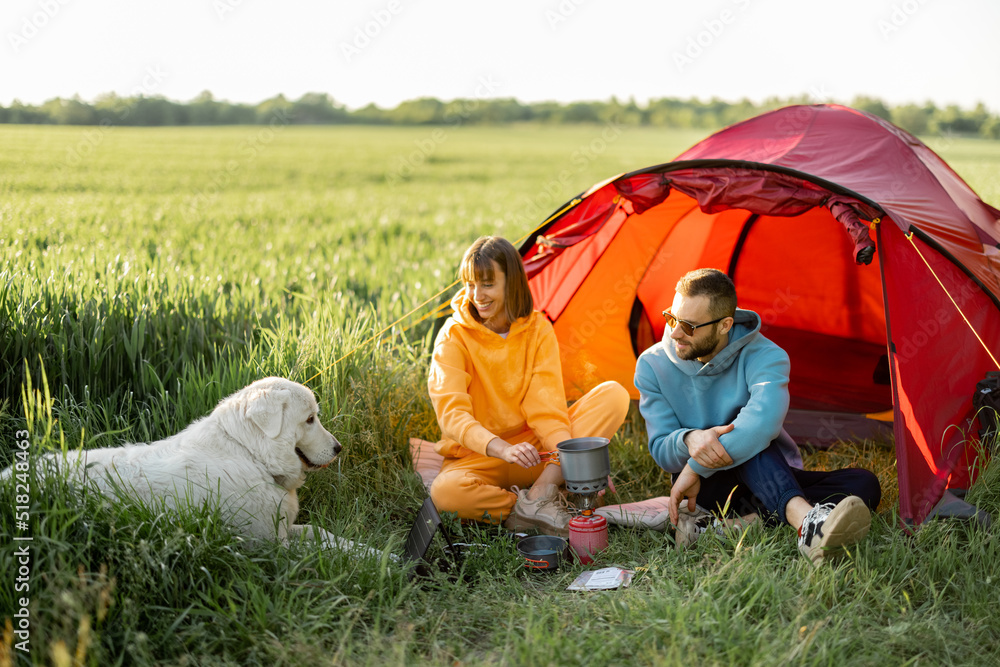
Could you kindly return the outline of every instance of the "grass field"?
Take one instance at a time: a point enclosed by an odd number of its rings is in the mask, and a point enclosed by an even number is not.
[[[398,554],[422,496],[405,454],[408,435],[438,436],[425,388],[431,322],[402,316],[452,283],[461,252],[476,236],[492,232],[516,241],[577,192],[618,173],[668,161],[704,134],[608,126],[481,128],[248,127],[144,129],[0,126],[0,468],[12,460],[16,431],[28,430],[32,457],[58,447],[98,447],[165,438],[211,410],[219,399],[265,374],[312,381],[328,426],[346,447],[337,467],[312,476],[300,494],[305,520]],[[387,561],[357,559],[307,546],[241,548],[207,508],[176,516],[148,507],[78,497],[64,480],[37,478],[31,488],[30,656],[15,650],[13,664],[182,664],[186,665],[443,664],[578,665],[590,664],[893,665],[997,664],[1000,632],[995,593],[1000,570],[996,530],[931,523],[910,536],[896,528],[894,459],[887,443],[857,442],[809,458],[813,468],[859,463],[877,470],[888,492],[868,538],[847,565],[815,571],[797,554],[791,530],[752,531],[741,541],[708,542],[678,553],[666,535],[615,529],[601,562],[638,568],[629,590],[587,595],[563,590],[582,568],[568,567],[553,575],[526,574],[508,543],[487,529],[453,527],[491,546],[458,577],[416,586]],[[622,501],[664,494],[666,481],[645,452],[644,427],[634,414],[613,442],[612,463]],[[1000,142],[932,138],[929,142],[989,203],[1000,204]],[[17,573],[13,484],[2,485],[0,572]],[[983,473],[971,499],[996,515],[1000,507],[1000,468]],[[12,573],[0,587],[0,617],[10,617],[19,606]]]

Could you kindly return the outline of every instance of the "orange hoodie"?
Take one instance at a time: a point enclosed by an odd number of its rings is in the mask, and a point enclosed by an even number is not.
[[[557,341],[553,328],[543,314],[536,311],[512,324],[506,340],[480,323],[470,314],[468,295],[463,287],[450,302],[455,312],[436,337],[427,387],[444,437],[435,447],[438,453],[448,457],[460,457],[472,451],[485,455],[487,445],[495,436],[507,440],[530,429],[539,437],[541,451],[554,451],[558,443],[571,437]]]

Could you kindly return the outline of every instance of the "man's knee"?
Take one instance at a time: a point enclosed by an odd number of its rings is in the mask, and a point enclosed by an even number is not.
[[[768,446],[739,465],[732,468],[741,479],[749,485],[753,484],[755,479],[771,479],[778,475],[783,479],[792,474],[792,469],[782,453],[776,441],[772,441]]]

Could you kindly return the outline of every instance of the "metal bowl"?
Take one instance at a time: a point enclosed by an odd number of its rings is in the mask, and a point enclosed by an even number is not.
[[[551,571],[556,570],[566,551],[568,543],[565,538],[547,535],[535,535],[521,539],[517,545],[518,552],[525,558],[524,566],[528,569],[534,570]]]
[[[609,439],[598,437],[584,437],[565,440],[557,445],[561,470],[569,492],[585,495],[595,494],[607,487],[610,472]]]

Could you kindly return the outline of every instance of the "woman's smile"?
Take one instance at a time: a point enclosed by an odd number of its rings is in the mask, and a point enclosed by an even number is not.
[[[475,280],[466,283],[467,292],[470,300],[483,324],[488,328],[498,333],[505,333],[509,330],[510,324],[507,320],[504,297],[506,286],[506,276],[498,264],[493,260],[493,276],[482,276]]]

